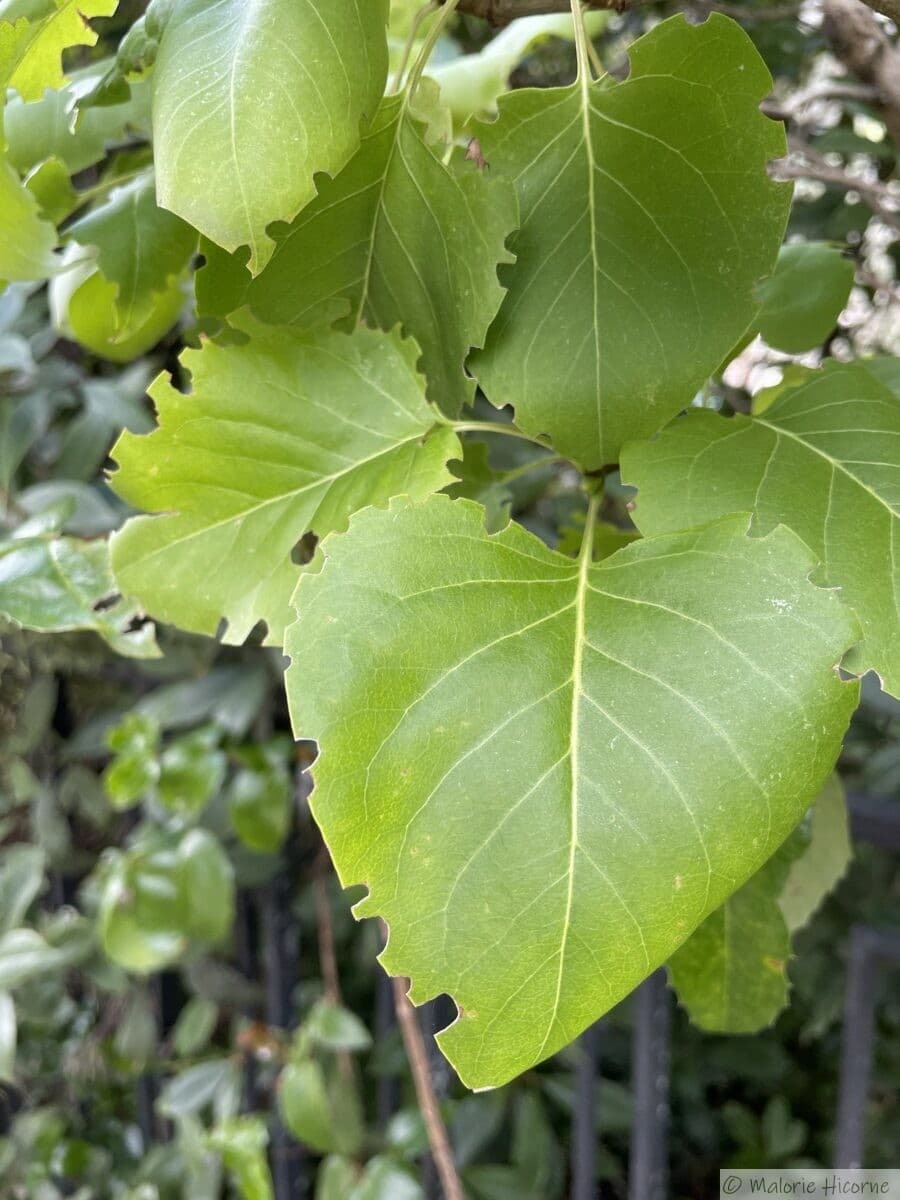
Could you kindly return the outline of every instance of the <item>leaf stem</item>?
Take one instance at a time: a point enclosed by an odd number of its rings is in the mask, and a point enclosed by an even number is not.
[[[393,978],[391,982],[393,990],[396,1015],[409,1061],[419,1105],[425,1126],[431,1152],[441,1183],[446,1200],[466,1200],[455,1164],[449,1139],[432,1082],[429,1062],[416,1012],[407,995],[405,981],[401,978]]]
[[[571,8],[574,26],[577,63],[577,72],[579,81],[585,86],[592,81],[592,77],[589,42],[585,28],[583,10],[581,0],[571,0]]]
[[[388,94],[394,94],[399,91],[406,73],[419,30],[424,20],[436,9],[436,0],[430,0],[415,13],[411,22],[409,32],[404,46],[400,63],[388,90]]]
[[[456,10],[459,0],[445,0],[435,20],[424,39],[422,47],[411,70],[407,86],[407,91],[410,95],[416,87],[428,62],[434,47]]]
[[[594,539],[594,533],[599,509],[603,499],[603,491],[602,486],[590,494],[578,562],[585,570],[593,559]]]
[[[544,449],[552,449],[547,443],[520,430],[513,425],[496,422],[474,421],[468,422],[443,419],[441,423],[446,425],[458,432],[476,432],[493,433],[525,440]]]

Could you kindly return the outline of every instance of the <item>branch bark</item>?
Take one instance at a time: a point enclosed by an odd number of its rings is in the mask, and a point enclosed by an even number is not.
[[[415,1009],[409,1000],[406,991],[406,981],[394,977],[391,981],[393,990],[396,1014],[413,1077],[417,1098],[426,1128],[430,1149],[446,1200],[465,1200],[462,1184],[455,1165],[447,1131],[442,1118],[432,1082],[428,1057]]]
[[[888,130],[896,144],[900,147],[900,49],[894,46],[880,22],[862,0],[825,0],[823,7],[823,33],[837,57],[844,63],[850,73],[876,89],[881,112]],[[894,19],[900,18],[900,0],[878,0],[871,5],[881,11],[893,7],[895,14]]]
[[[481,18],[498,27],[503,26],[520,17],[570,12],[571,0],[460,0],[457,11]],[[721,3],[710,3],[710,10],[721,11],[738,19],[755,20],[783,19],[798,12],[799,4],[762,7],[743,7],[739,4]],[[582,0],[588,9],[624,12],[636,7],[651,4],[657,0]],[[900,25],[900,0],[864,0],[870,8],[885,15]]]
[[[853,191],[858,193],[884,222],[900,232],[900,189],[896,184],[862,179],[831,163],[816,151],[802,143],[791,141],[790,146],[790,156],[773,164],[771,170],[774,178],[781,180],[809,179],[837,187],[846,192]]]

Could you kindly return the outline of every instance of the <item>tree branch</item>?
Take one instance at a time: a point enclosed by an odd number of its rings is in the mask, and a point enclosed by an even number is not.
[[[833,51],[851,73],[864,83],[871,85],[877,91],[880,110],[889,131],[896,144],[900,147],[900,50],[892,44],[880,22],[861,0],[825,0],[823,7],[823,32]],[[877,0],[878,11],[883,11],[882,5],[894,8],[900,17],[900,0]]]
[[[570,0],[460,0],[457,11],[481,18],[498,27],[503,26],[520,17],[570,12]],[[727,3],[703,5],[715,11],[721,11],[738,19],[747,21],[784,19],[796,14],[800,6],[791,4],[753,7]],[[588,9],[622,12],[657,1],[655,0],[582,0]],[[900,0],[864,0],[868,6],[900,24]]]
[[[430,1149],[446,1200],[466,1200],[454,1161],[447,1131],[442,1118],[431,1078],[429,1062],[416,1012],[407,995],[405,980],[393,977],[392,982],[396,1014],[413,1077],[417,1098],[426,1128]]]
[[[855,191],[862,197],[873,211],[888,225],[900,232],[900,191],[895,184],[859,178],[840,166],[835,166],[819,153],[802,143],[790,143],[791,156],[774,163],[771,170],[774,178],[781,180],[809,179],[837,187],[846,192]]]

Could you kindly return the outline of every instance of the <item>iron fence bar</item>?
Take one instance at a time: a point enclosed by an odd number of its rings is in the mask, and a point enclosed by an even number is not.
[[[258,916],[252,892],[245,889],[239,889],[236,900],[235,927],[235,939],[236,959],[240,973],[247,981],[256,980],[259,974],[259,935]],[[257,1066],[253,1053],[248,1051],[243,1056],[241,1099],[241,1112],[250,1114],[257,1108]],[[259,1015],[255,1005],[247,1005],[242,1010],[242,1015],[251,1020],[257,1019]]]
[[[285,1030],[290,1029],[294,1022],[293,992],[299,975],[299,957],[298,932],[292,911],[293,890],[288,872],[283,870],[262,890],[260,908],[262,935],[262,954],[265,976],[265,1017],[270,1026]],[[273,1115],[270,1143],[270,1155],[275,1196],[275,1200],[299,1200],[306,1195],[307,1187],[303,1150],[285,1127],[276,1111]]]
[[[393,991],[390,978],[381,966],[377,964],[374,1026],[377,1041],[382,1044],[384,1039],[396,1025]],[[398,1080],[392,1075],[380,1074],[376,1084],[376,1120],[379,1128],[383,1133],[388,1123],[397,1110],[399,1102]]]
[[[862,1167],[865,1148],[865,1118],[871,1079],[875,1034],[875,1016],[877,1001],[877,986],[880,963],[885,960],[900,963],[900,934],[878,930],[868,926],[855,926],[851,932],[847,971],[836,1133],[835,1168]]]
[[[596,1200],[596,1116],[597,1060],[601,1026],[597,1023],[586,1030],[579,1039],[576,1047],[577,1057],[571,1139],[571,1200]]]
[[[670,1029],[671,1019],[670,997],[664,969],[659,969],[646,979],[635,992],[635,1017],[632,1062],[632,1091],[634,1111],[629,1152],[629,1200],[664,1200],[666,1190],[668,1154]]]
[[[850,825],[854,840],[870,842],[883,848],[900,852],[900,805],[886,798],[860,793],[849,793],[847,799]]]

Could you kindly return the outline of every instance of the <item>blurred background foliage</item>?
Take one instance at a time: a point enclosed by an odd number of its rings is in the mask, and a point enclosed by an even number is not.
[[[0,295],[0,581],[13,616],[26,601],[28,620],[3,624],[0,678],[0,1195],[11,1200],[204,1200],[226,1194],[269,1200],[275,1176],[302,1178],[318,1200],[412,1200],[434,1192],[425,1133],[377,954],[379,930],[353,922],[306,809],[307,747],[292,744],[282,691],[280,655],[257,645],[231,648],[151,624],[114,592],[104,540],[126,513],[103,479],[108,451],[120,431],[152,427],[145,386],[159,369],[177,371],[177,351],[197,337],[197,321],[180,292],[124,338],[104,324],[101,287],[79,317],[72,298],[19,284]],[[823,294],[769,283],[770,325],[735,357],[697,402],[746,410],[751,394],[778,385],[793,363],[900,350],[897,292],[898,220],[892,213],[897,129],[873,80],[852,75],[827,39],[816,0],[797,5],[720,5],[750,31],[776,78],[769,110],[788,122],[792,151],[784,172],[799,180],[788,240],[817,243]],[[672,1039],[671,1196],[710,1195],[719,1166],[764,1167],[830,1164],[848,931],[857,922],[900,929],[900,860],[876,846],[860,846],[843,881],[798,940],[791,968],[792,1002],[772,1028],[750,1038],[703,1035],[677,1010]],[[468,1095],[435,1051],[431,1067],[464,1183],[473,1200],[549,1200],[566,1195],[578,1046],[495,1093]],[[139,81],[119,106],[89,108],[73,133],[58,108],[110,74],[110,57],[144,6],[125,0],[114,18],[97,21],[101,42],[74,55],[70,88],[25,110],[7,109],[7,135],[24,171],[61,159],[73,173],[68,192],[50,167],[35,181],[61,216],[146,159],[146,113]],[[454,110],[458,132],[506,86],[545,86],[572,78],[575,52],[552,22],[508,29],[493,43],[485,23],[466,16],[439,46],[435,74]],[[556,461],[534,464],[534,448],[468,443],[456,493],[480,498],[498,524],[509,510],[547,540],[567,545],[578,533],[580,494]],[[626,1001],[603,1021],[598,1034],[598,1195],[626,1195],[632,1005]],[[895,802],[900,784],[900,712],[869,681],[840,765],[845,785]],[[900,995],[895,976],[879,1003],[876,1071],[867,1117],[869,1166],[895,1166],[900,1137]],[[627,44],[666,9],[594,17],[597,54],[613,73],[623,71]],[[394,3],[391,38],[398,63],[418,2]],[[605,516],[627,529],[627,492],[610,480]],[[448,1019],[439,1003],[422,1014],[426,1032]],[[795,293],[804,299],[800,314],[783,311]],[[778,270],[803,270],[788,254]]]

